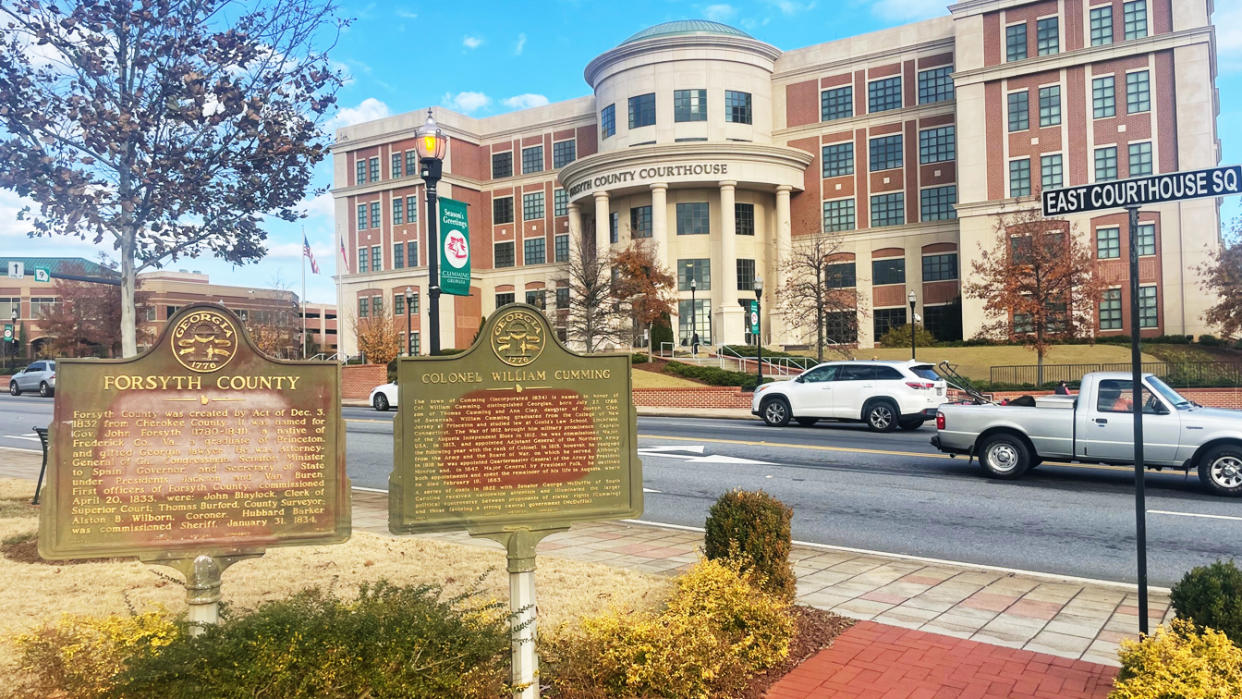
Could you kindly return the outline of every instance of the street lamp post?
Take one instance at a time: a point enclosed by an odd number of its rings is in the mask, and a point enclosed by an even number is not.
[[[9,370],[9,374],[13,373],[17,350],[17,344],[18,330],[17,323],[19,314],[16,306],[11,310],[12,332],[12,337],[10,341],[12,345],[10,349]]]
[[[914,291],[910,290],[908,294],[908,300],[910,308],[910,322],[911,344],[911,360],[915,359],[915,318],[914,312],[916,303],[916,296]]]
[[[412,356],[412,312],[413,314],[412,304],[414,296],[412,288],[408,286],[405,292],[405,311],[407,318],[407,330],[406,337],[407,341],[406,352],[407,357]]]
[[[428,236],[428,246],[432,248],[428,257],[429,284],[428,289],[429,338],[429,353],[434,356],[440,353],[439,300],[441,293],[439,282],[439,259],[441,243],[439,237],[437,215],[437,186],[442,174],[442,159],[446,151],[447,139],[436,123],[429,107],[427,120],[416,132],[416,148],[420,161],[420,174],[426,185]]]
[[[757,367],[758,380],[756,386],[756,391],[763,382],[762,358],[762,332],[761,309],[761,298],[764,284],[761,277],[756,276],[753,285],[756,301],[756,329]]]
[[[692,320],[691,325],[692,333],[691,338],[692,356],[697,357],[697,352],[699,341],[699,337],[697,331],[696,313],[697,309],[696,298],[696,288],[697,286],[695,278],[692,276],[690,280],[690,287],[692,294],[692,304],[691,308],[692,314]]]

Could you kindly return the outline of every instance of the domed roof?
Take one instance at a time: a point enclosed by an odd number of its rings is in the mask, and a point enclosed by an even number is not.
[[[732,36],[746,38],[754,38],[740,30],[721,23],[705,20],[677,20],[656,25],[635,33],[619,45],[624,45],[647,39],[670,36],[705,35]]]

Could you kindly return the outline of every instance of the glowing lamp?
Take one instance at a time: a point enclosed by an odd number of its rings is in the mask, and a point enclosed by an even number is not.
[[[416,130],[416,149],[420,159],[442,159],[445,153],[447,142],[447,138],[437,124],[431,114],[431,109],[428,109],[428,114],[426,122]]]

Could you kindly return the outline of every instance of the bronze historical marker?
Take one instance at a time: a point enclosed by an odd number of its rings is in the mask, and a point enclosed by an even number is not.
[[[257,352],[234,314],[218,305],[200,304],[187,307],[170,320],[159,340],[142,356],[125,360],[64,359],[57,362],[58,383],[51,429],[48,490],[41,514],[39,553],[46,559],[135,556],[148,560],[190,560],[200,556],[223,557],[227,562],[279,545],[333,543],[346,540],[350,533],[350,492],[345,470],[343,423],[340,418],[340,369],[335,363],[273,360]]]
[[[400,359],[398,364],[399,408],[395,433],[394,468],[390,476],[390,531],[407,532],[465,529],[480,533],[514,527],[530,529],[564,528],[574,521],[636,517],[642,513],[641,465],[636,453],[636,415],[632,405],[628,355],[583,356],[567,350],[556,340],[543,314],[533,306],[512,303],[491,315],[471,349],[457,356]]]

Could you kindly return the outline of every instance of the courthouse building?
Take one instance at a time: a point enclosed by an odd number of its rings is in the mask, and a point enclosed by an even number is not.
[[[974,336],[995,310],[960,291],[981,251],[997,247],[999,217],[1038,208],[1040,190],[1218,165],[1216,62],[1211,0],[968,0],[949,6],[947,16],[803,48],[782,50],[720,23],[690,20],[656,25],[624,40],[584,67],[589,96],[482,119],[433,107],[434,117],[449,138],[439,195],[468,203],[473,275],[470,297],[441,297],[442,346],[464,347],[485,314],[514,299],[561,310],[568,305],[567,263],[576,238],[597,249],[623,247],[643,237],[678,280],[674,334],[684,343],[693,317],[704,344],[750,342],[739,299],[752,299],[755,276],[764,278],[764,342],[776,345],[813,342],[801,318],[783,318],[775,303],[793,250],[824,230],[840,237],[832,272],[860,300],[857,318],[834,318],[829,338],[868,347],[885,329],[908,322],[910,291],[925,326],[944,340]],[[352,318],[395,310],[402,332],[410,310],[415,348],[427,332],[426,202],[414,152],[414,134],[427,115],[419,111],[339,129],[333,150],[339,282],[342,351],[357,353]],[[1219,245],[1219,201],[1208,199],[1145,206],[1139,219],[1140,326],[1147,335],[1208,332],[1201,317],[1208,304],[1194,269]],[[1071,217],[1110,285],[1095,313],[1098,334],[1129,332],[1128,230],[1121,210]],[[412,309],[404,300],[407,287],[416,294]]]

